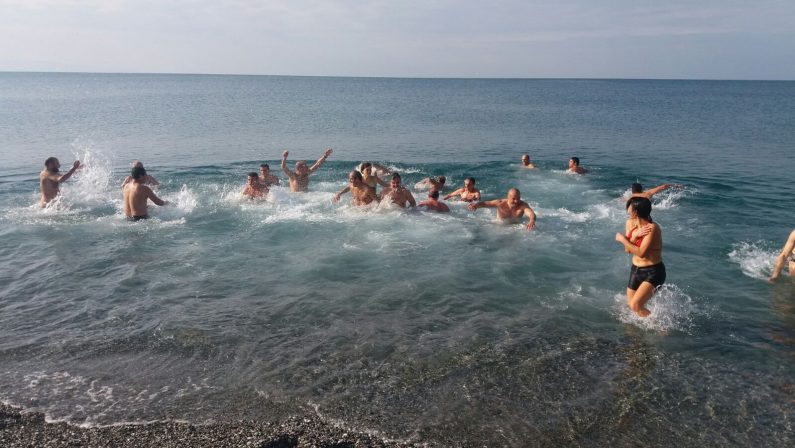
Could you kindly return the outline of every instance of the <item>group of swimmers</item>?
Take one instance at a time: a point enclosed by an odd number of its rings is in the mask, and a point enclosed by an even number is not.
[[[637,182],[631,185],[631,195],[626,201],[627,219],[624,233],[616,233],[615,239],[632,258],[632,266],[626,292],[628,305],[639,317],[647,317],[651,313],[646,304],[665,281],[666,272],[662,257],[662,232],[659,225],[651,219],[651,196],[677,185],[665,184],[646,190]],[[348,185],[336,194],[331,201],[338,203],[344,194],[351,193],[354,206],[362,206],[378,202],[387,202],[402,208],[411,207],[425,207],[428,211],[449,212],[449,207],[438,199],[446,183],[446,177],[426,178],[414,185],[416,189],[429,188],[428,198],[418,204],[409,190],[404,186],[400,175],[377,163],[364,162],[348,174]],[[472,177],[466,177],[463,186],[446,195],[443,200],[455,198],[468,203],[468,209],[474,211],[480,208],[495,208],[499,221],[512,224],[520,223],[523,217],[527,217],[526,229],[531,230],[535,228],[536,216],[532,208],[522,200],[520,191],[516,188],[509,189],[506,198],[483,201]],[[156,187],[160,184],[147,173],[141,162],[135,161],[129,176],[123,182],[123,210],[128,219],[135,221],[148,218],[147,204],[150,200],[158,206],[167,204],[155,194],[151,187]],[[45,169],[40,173],[41,205],[44,206],[57,197],[60,184],[69,179],[82,166],[77,160],[68,172],[61,174],[58,158],[50,157],[45,162]],[[282,153],[281,169],[288,178],[291,192],[307,192],[309,183],[309,176],[320,168],[333,152],[330,148],[309,168],[304,161],[296,162],[294,172],[287,167],[288,150]],[[242,194],[249,198],[265,198],[273,185],[280,185],[280,178],[270,173],[269,164],[261,164],[259,173],[250,171]],[[777,279],[788,260],[790,276],[795,276],[795,230],[793,230],[776,261],[770,281]],[[579,174],[587,173],[576,156],[568,160],[568,172]],[[530,162],[529,155],[525,154],[521,158],[521,166],[526,169],[537,169],[536,165]],[[378,175],[391,175],[390,183],[385,182]],[[377,194],[377,185],[382,187],[381,194]]]

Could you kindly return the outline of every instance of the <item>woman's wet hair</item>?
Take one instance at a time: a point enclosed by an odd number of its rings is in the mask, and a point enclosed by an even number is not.
[[[635,212],[638,218],[653,222],[651,217],[652,205],[651,201],[647,198],[643,197],[632,197],[627,201],[626,205],[627,211],[631,207]]]
[[[643,189],[641,184],[636,182],[631,184],[631,192],[634,194],[643,192]]]

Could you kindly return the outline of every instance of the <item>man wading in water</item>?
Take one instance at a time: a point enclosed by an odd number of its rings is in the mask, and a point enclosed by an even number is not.
[[[60,184],[69,179],[81,165],[79,161],[75,161],[72,168],[66,173],[62,175],[59,172],[60,164],[57,158],[51,157],[45,160],[45,169],[40,174],[40,181],[41,197],[40,204],[43,208],[58,195],[60,191]]]
[[[152,200],[156,205],[161,206],[165,205],[167,201],[164,201],[155,195],[151,188],[143,184],[146,178],[146,170],[142,167],[134,167],[131,172],[132,181],[124,186],[123,191],[123,204],[124,212],[128,220],[137,221],[148,218],[147,200]]]
[[[325,151],[323,156],[311,167],[307,169],[305,161],[298,161],[295,166],[296,170],[295,172],[289,170],[286,165],[286,161],[290,151],[284,151],[281,163],[281,170],[288,176],[290,189],[293,192],[306,192],[308,188],[309,175],[313,173],[322,166],[322,165],[331,154],[334,151],[330,148]]]

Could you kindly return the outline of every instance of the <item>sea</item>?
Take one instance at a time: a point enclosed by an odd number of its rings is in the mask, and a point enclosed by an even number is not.
[[[433,79],[114,74],[0,73],[0,401],[46,414],[48,420],[90,426],[170,420],[201,423],[241,420],[277,421],[308,414],[345,429],[428,446],[793,446],[795,442],[795,282],[786,274],[774,284],[767,282],[774,260],[794,226],[795,82],[563,79]],[[450,191],[473,176],[485,200],[503,198],[513,186],[537,213],[536,230],[496,222],[493,208],[469,212],[464,203],[449,200],[450,214],[382,207],[355,208],[347,195],[338,205],[330,199],[346,185],[346,174],[362,161],[375,161],[400,174],[419,202],[428,193],[414,184],[428,176],[446,175]],[[652,216],[662,229],[667,282],[650,301],[651,317],[640,319],[625,305],[630,259],[614,238],[625,226],[624,199],[632,183],[678,185],[654,196]],[[265,201],[241,197],[247,174],[265,163],[285,181],[278,164],[285,149],[291,169],[299,159],[313,164],[330,147],[334,154],[311,176],[308,194],[274,186]],[[122,212],[121,183],[136,159],[162,184],[155,192],[170,203],[150,208],[151,220],[128,223]],[[38,174],[49,156],[58,157],[65,172],[76,159],[84,164],[49,207],[40,208]],[[572,176],[565,169],[570,156],[578,156],[589,174]],[[538,170],[522,169],[520,155],[528,153]]]

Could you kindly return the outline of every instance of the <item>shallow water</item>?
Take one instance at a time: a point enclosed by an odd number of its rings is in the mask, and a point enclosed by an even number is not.
[[[775,186],[791,185],[791,147],[795,131],[795,83],[649,81],[435,80],[168,76],[6,74],[0,76],[0,130],[6,164],[0,177],[0,399],[83,425],[172,418],[198,422],[234,418],[279,418],[296,413],[314,412],[337,424],[399,439],[453,445],[711,445],[791,445],[795,376],[795,286],[788,278],[771,286],[765,280],[792,225],[792,208]],[[499,197],[515,185],[539,215],[536,231],[496,224],[491,210],[472,212],[452,201],[449,216],[385,208],[355,209],[347,198],[335,206],[330,199],[344,184],[346,172],[362,159],[377,159],[403,174],[407,186],[429,175],[445,174],[453,187],[474,175],[485,199]],[[651,318],[639,319],[626,309],[624,291],[630,262],[612,236],[624,226],[623,196],[636,178],[647,186],[670,181],[685,186],[655,196],[653,216],[663,229],[668,282],[650,303]],[[246,173],[267,160],[277,175],[280,150],[290,148],[292,158],[316,159],[327,145],[336,151],[312,178],[307,195],[275,188],[266,202],[240,199]],[[129,223],[122,218],[119,186],[133,158],[141,159],[162,185],[158,193],[172,204],[152,210],[149,222]],[[66,167],[74,156],[88,165],[62,188],[57,204],[39,209],[36,174],[43,158],[55,154]],[[592,172],[585,177],[562,171],[570,155],[578,155]],[[516,162],[525,151],[542,169],[523,171]]]

